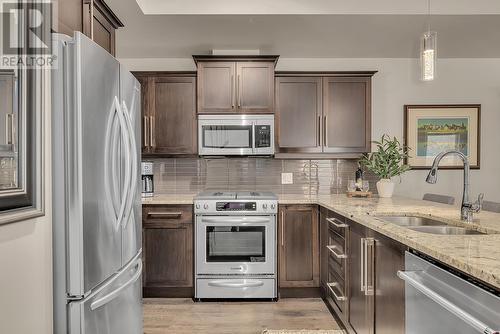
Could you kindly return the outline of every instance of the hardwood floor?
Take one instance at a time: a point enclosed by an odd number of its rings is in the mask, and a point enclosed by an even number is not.
[[[329,312],[322,300],[318,298],[288,299],[282,299],[277,302],[200,302],[196,303],[189,299],[149,299],[145,298],[143,302],[144,306],[144,333],[149,334],[165,333],[180,334],[206,334],[210,333],[225,334],[259,334],[265,329],[275,330],[280,329],[298,330],[303,329],[314,330],[312,329],[332,330],[339,329],[339,327]]]

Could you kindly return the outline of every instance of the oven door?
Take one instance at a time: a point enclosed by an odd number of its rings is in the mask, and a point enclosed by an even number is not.
[[[238,119],[232,120],[201,120],[200,118],[198,127],[199,149],[199,155],[252,155],[254,143],[254,131],[253,122],[249,120]]]
[[[274,274],[276,266],[275,253],[276,228],[275,228],[275,216],[198,216],[196,228],[196,275],[211,274],[221,275]]]

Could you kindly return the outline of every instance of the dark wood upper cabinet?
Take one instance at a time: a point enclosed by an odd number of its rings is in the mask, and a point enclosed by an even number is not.
[[[302,205],[284,205],[279,208],[280,215],[278,239],[279,247],[279,288],[286,288],[319,287],[319,242],[318,219],[318,211],[316,206]]]
[[[370,151],[371,139],[371,78],[363,77],[325,77],[323,81],[323,152],[328,153],[352,153],[357,152],[361,153]]]
[[[154,155],[192,155],[197,153],[196,92],[196,78],[194,73],[136,72],[135,74],[141,84],[142,95],[142,153]]]
[[[274,63],[266,62],[236,62],[237,80],[236,95],[237,101],[237,106],[239,111],[245,113],[269,113],[274,111]]]
[[[143,207],[143,288],[145,297],[191,297],[193,293],[193,218],[191,205],[154,205]]]
[[[151,153],[188,154],[196,154],[196,79],[193,77],[161,77],[155,79],[153,84],[154,104],[152,112],[153,122],[153,139],[151,145],[152,149]]]
[[[314,154],[318,157],[354,157],[371,149],[371,76],[376,72],[330,73],[314,72],[310,73],[290,72],[278,72],[276,80],[276,133],[277,157],[283,157],[287,156],[299,158]]]
[[[56,31],[71,36],[73,35],[74,31],[80,31],[92,39],[111,54],[115,56],[115,30],[124,26],[117,16],[113,12],[104,0],[60,0],[58,3],[58,18],[57,22],[58,26],[53,28]]]
[[[276,80],[276,141],[278,145],[277,151],[285,153],[315,153],[322,152],[321,141],[322,94],[322,79],[319,77],[278,77]]]
[[[203,62],[198,64],[198,112],[203,113],[231,113],[235,112],[235,79],[235,70],[236,64],[233,62]]]
[[[124,26],[123,24],[103,0],[83,0],[84,5],[83,16],[83,32],[111,54],[115,56],[115,30]]]
[[[277,57],[273,56],[238,57],[234,56],[193,56],[197,65],[198,85],[198,113],[211,113],[215,114],[226,113],[274,113],[274,69]]]
[[[59,0],[57,3],[57,18],[52,22],[58,26],[54,26],[54,31],[71,36],[73,35],[74,31],[78,31],[83,32],[83,4],[82,0]]]

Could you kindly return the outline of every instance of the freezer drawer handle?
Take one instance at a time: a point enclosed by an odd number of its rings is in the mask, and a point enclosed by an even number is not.
[[[223,281],[213,281],[208,283],[209,286],[217,287],[238,288],[255,287],[259,287],[264,285],[264,282],[260,281],[244,282],[240,283]]]
[[[92,311],[110,302],[117,297],[118,297],[121,292],[134,283],[138,280],[142,273],[142,260],[143,259],[139,258],[136,263],[137,263],[137,269],[135,274],[125,283],[113,291],[106,295],[98,299],[91,303],[90,307]]]
[[[397,275],[403,280],[444,308],[476,329],[478,333],[489,334],[500,334],[500,331],[491,329],[485,324],[473,317],[473,316],[452,303],[448,300],[420,282],[415,278],[419,276],[417,272],[407,271],[398,271]]]

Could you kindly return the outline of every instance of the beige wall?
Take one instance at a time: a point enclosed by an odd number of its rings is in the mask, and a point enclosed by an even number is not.
[[[52,224],[51,220],[50,159],[46,158],[45,174],[45,216],[20,222],[0,226],[0,333],[11,334],[52,334]],[[46,157],[50,157],[50,126],[45,127],[46,139],[45,151]],[[50,124],[50,113],[46,113],[46,124]]]
[[[489,200],[500,201],[500,106],[500,59],[439,59],[437,70],[438,75],[436,81],[424,83],[418,79],[418,59],[395,59],[379,58],[373,59],[303,58],[283,58],[278,61],[277,70],[331,71],[336,70],[379,70],[373,79],[373,138],[378,138],[384,133],[397,136],[401,139],[403,135],[403,104],[476,103],[482,104],[481,153],[481,169],[472,171],[471,179],[473,197],[479,192],[484,192]],[[454,195],[458,201],[461,197],[462,181],[462,171],[440,171],[437,185],[425,184],[426,171],[410,171],[403,178],[401,184],[397,186],[396,194],[417,198],[421,198],[424,193],[429,192]],[[131,70],[195,70],[192,59],[173,59],[121,59]]]

